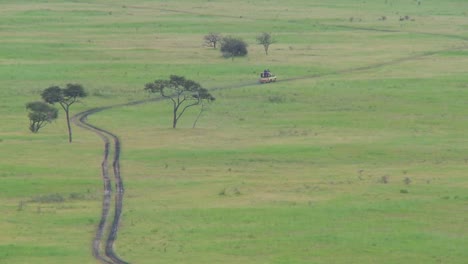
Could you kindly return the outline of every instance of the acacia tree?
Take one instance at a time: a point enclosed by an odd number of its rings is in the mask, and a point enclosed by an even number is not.
[[[217,43],[221,41],[221,35],[218,33],[210,33],[204,36],[205,45],[207,45],[209,47],[214,47],[212,48],[216,49]]]
[[[79,100],[79,99],[88,96],[81,84],[70,84],[70,83],[66,85],[66,88],[61,88],[58,86],[52,86],[44,90],[41,94],[41,96],[46,103],[52,104],[59,103],[65,112],[68,131],[69,141],[71,144],[72,140],[72,132],[70,122],[70,118],[69,114],[70,106]]]
[[[258,43],[259,44],[263,45],[265,52],[266,55],[268,55],[268,51],[269,47],[274,41],[269,33],[264,32],[264,33],[259,34],[256,38]]]
[[[224,57],[234,59],[234,57],[241,56],[245,56],[248,54],[247,47],[248,45],[242,40],[238,38],[227,36],[222,39],[221,44],[221,49],[220,49]]]
[[[194,81],[186,79],[183,76],[171,75],[169,80],[164,80],[160,79],[145,85],[145,90],[151,93],[159,93],[164,98],[171,100],[173,104],[173,128],[176,128],[177,123],[180,118],[188,108],[202,104],[203,100],[212,101],[215,99],[205,88],[202,88],[200,84]]]
[[[28,116],[30,121],[29,128],[31,132],[36,133],[38,132],[40,128],[44,127],[46,124],[50,123],[58,117],[58,110],[55,108],[50,106],[46,103],[39,101],[34,102],[26,103],[26,107],[29,111]]]

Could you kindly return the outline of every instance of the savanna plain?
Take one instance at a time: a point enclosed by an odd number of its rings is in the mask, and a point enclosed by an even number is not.
[[[74,143],[68,144],[64,113],[36,134],[30,133],[25,103],[40,100],[40,92],[48,86],[81,83],[89,95],[71,107],[72,115],[96,107],[118,105],[87,117],[90,123],[118,135],[122,143],[121,172],[125,186],[124,207],[115,250],[121,258],[131,263],[243,263],[247,264],[274,263],[468,263],[468,74],[468,3],[464,0],[388,0],[366,1],[342,0],[270,0],[90,1],[50,0],[46,1],[0,0],[0,263],[16,264],[97,263],[91,253],[91,245],[100,217],[102,201],[102,181],[100,167],[103,149],[101,137],[73,125]],[[198,82],[215,96],[216,100],[206,106],[194,129],[192,125],[198,114],[198,108],[188,109],[175,129],[171,128],[171,104],[167,101],[151,101],[140,104],[124,104],[158,97],[144,92],[145,83],[177,74]],[[225,59],[219,49],[204,46],[203,37],[211,32],[243,39],[248,45],[248,56]],[[255,38],[262,32],[269,32],[274,40],[267,56]],[[258,84],[258,76],[267,67],[279,77],[276,83]]]

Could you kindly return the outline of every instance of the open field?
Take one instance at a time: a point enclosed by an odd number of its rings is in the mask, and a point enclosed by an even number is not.
[[[217,1],[203,0],[161,1],[52,0],[46,1],[2,0],[0,4],[0,198],[0,263],[98,263],[91,254],[91,245],[101,213],[102,185],[100,170],[103,144],[98,136],[74,125],[74,143],[68,144],[63,111],[58,120],[34,135],[29,132],[25,103],[40,99],[40,91],[52,85],[82,83],[90,95],[71,108],[73,114],[93,108],[149,99],[143,88],[146,83],[175,74],[197,81],[210,90],[216,98],[192,130],[192,124],[197,114],[195,109],[186,113],[175,130],[171,128],[170,103],[158,102],[112,108],[90,116],[88,122],[117,134],[122,142],[121,170],[126,189],[121,226],[115,248],[119,256],[131,263],[286,263],[465,263],[468,258],[468,141],[466,137],[468,129],[468,3],[463,0],[390,0],[368,1],[337,0],[257,1]],[[247,58],[224,59],[218,50],[203,46],[203,36],[210,32],[240,37],[249,44]],[[267,55],[254,39],[260,32],[270,32],[276,41]],[[256,81],[264,67],[278,75],[278,83],[259,85]]]

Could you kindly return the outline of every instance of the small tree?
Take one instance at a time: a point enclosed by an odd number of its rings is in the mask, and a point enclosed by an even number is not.
[[[269,33],[265,33],[265,32],[260,34],[256,37],[258,44],[259,44],[263,45],[265,52],[266,55],[268,55],[268,51],[269,47],[274,41]]]
[[[50,106],[46,103],[39,101],[34,102],[26,103],[26,107],[29,111],[28,116],[30,121],[29,128],[31,132],[36,133],[38,132],[40,128],[44,127],[46,124],[50,123],[58,117],[58,110]]]
[[[224,37],[221,42],[221,51],[224,57],[229,58],[229,57],[233,59],[235,57],[241,56],[245,56],[248,54],[247,47],[248,46],[243,40],[236,38],[228,36],[229,37]]]
[[[195,120],[193,124],[192,128],[196,128],[195,127],[201,115],[205,109],[205,102],[211,102],[215,100],[215,96],[214,98],[205,88],[201,88],[199,91],[198,95],[195,96],[203,98],[200,102],[200,111]]]
[[[214,47],[212,48],[216,49],[217,43],[221,41],[221,35],[218,33],[210,33],[204,36],[205,45],[209,47]]]
[[[88,96],[84,89],[80,84],[67,84],[65,88],[61,88],[57,86],[52,86],[44,90],[41,94],[44,101],[51,104],[59,103],[65,112],[69,138],[69,142],[72,143],[72,132],[70,123],[69,110],[71,105],[78,101],[79,98],[82,98]]]
[[[149,92],[154,93],[159,93],[163,98],[170,99],[173,104],[173,128],[176,128],[179,119],[189,107],[200,105],[204,100],[213,101],[214,97],[198,83],[180,76],[175,75],[171,75],[169,80],[157,80],[151,83],[147,83],[144,89]]]

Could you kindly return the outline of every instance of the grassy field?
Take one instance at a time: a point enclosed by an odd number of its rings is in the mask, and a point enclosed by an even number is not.
[[[468,76],[465,71],[468,60],[468,3],[463,0],[390,0],[368,1],[337,0],[253,1],[196,0],[162,1],[51,0],[47,1],[1,0],[0,5],[0,203],[0,263],[96,263],[91,254],[91,244],[100,214],[102,185],[100,170],[103,142],[94,134],[74,126],[74,143],[68,145],[64,115],[35,135],[29,132],[25,103],[40,99],[40,91],[52,85],[82,83],[90,95],[71,109],[74,114],[91,108],[146,99],[150,96],[143,91],[145,83],[174,74],[195,80],[210,90],[217,99],[204,113],[195,130],[191,128],[198,111],[187,112],[175,130],[171,128],[170,103],[158,102],[109,109],[89,117],[89,122],[119,135],[123,145],[121,165],[126,191],[124,211],[115,251],[130,263],[285,263],[465,263],[468,258],[468,181],[466,172],[468,165]],[[249,44],[247,58],[224,59],[218,50],[203,46],[203,36],[210,32],[240,37]],[[270,32],[276,40],[267,56],[254,39],[260,32]],[[259,73],[266,68],[277,74],[279,82],[266,85],[256,84]]]

